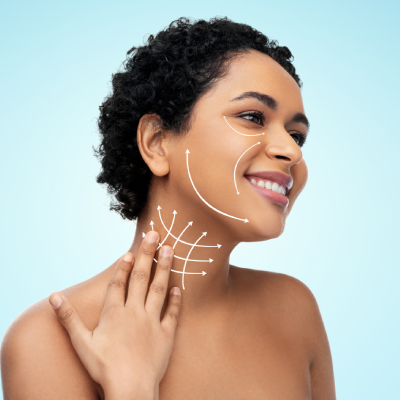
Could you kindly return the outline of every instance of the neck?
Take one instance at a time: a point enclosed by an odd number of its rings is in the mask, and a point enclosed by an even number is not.
[[[171,246],[174,250],[174,258],[168,286],[168,292],[172,287],[177,286],[181,289],[182,297],[181,315],[186,315],[190,309],[190,314],[204,311],[220,303],[229,293],[231,285],[229,258],[232,251],[237,244],[223,233],[223,227],[218,227],[214,218],[207,213],[202,213],[198,210],[194,212],[180,202],[171,201],[171,195],[167,196],[164,195],[149,201],[146,208],[139,216],[135,236],[130,250],[136,257],[144,234],[151,230],[157,231],[160,236],[160,244]],[[156,263],[154,261],[152,272],[153,277]],[[155,255],[155,259],[158,259],[159,250]],[[164,202],[161,198],[169,200]],[[175,202],[176,208],[172,207]]]

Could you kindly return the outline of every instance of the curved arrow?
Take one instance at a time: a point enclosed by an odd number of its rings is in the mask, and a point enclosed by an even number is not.
[[[193,223],[193,221],[189,222],[188,224],[182,231],[176,240],[174,246],[173,244],[173,248],[174,250],[176,245],[180,239],[182,235],[190,225],[191,227]]]
[[[157,248],[157,250],[163,245],[170,234],[173,226],[174,225],[175,217],[177,213],[174,209],[173,214],[173,218],[170,229],[165,229],[167,230],[167,234],[161,243],[160,242]]]
[[[247,218],[245,219],[239,218],[225,213],[219,210],[212,206],[200,195],[195,186],[192,179],[189,169],[189,164],[188,155],[190,152],[187,148],[186,152],[187,168],[189,177],[193,187],[197,194],[204,203],[215,211],[221,214],[234,219],[242,221],[245,223],[249,222]]]
[[[224,115],[224,118],[226,122],[232,130],[233,130],[237,133],[244,136],[254,136],[265,135],[265,133],[255,134],[245,134],[241,133],[233,128],[229,123]]]
[[[234,182],[237,193],[238,195],[239,193],[239,192],[237,188],[236,177],[236,172],[237,166],[240,160],[246,152],[250,150],[253,147],[260,144],[262,142],[259,142],[255,144],[250,147],[241,155],[236,163],[234,170]]]
[[[193,246],[193,243],[189,243],[178,238],[171,233],[170,232],[170,236],[182,243],[186,244],[190,246]],[[217,247],[218,249],[223,245],[218,244],[216,245],[196,245],[196,247],[204,247],[213,248]],[[165,225],[162,219],[160,209],[161,211],[161,207],[159,205],[157,209],[158,211],[160,220],[165,230],[168,230]]]
[[[200,274],[204,276],[206,274],[208,274],[204,271],[200,272],[188,272],[178,271],[171,269],[171,272],[179,273],[184,274]],[[153,260],[157,263],[159,262],[154,258]]]
[[[189,259],[190,254],[195,246],[203,237],[207,235],[207,232],[203,232],[202,234],[192,246],[188,253],[187,258],[185,260],[182,277],[182,288],[185,289],[184,282],[185,271],[188,259]]]

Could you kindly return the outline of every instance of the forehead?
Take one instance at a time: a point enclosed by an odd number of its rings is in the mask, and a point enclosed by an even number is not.
[[[287,71],[268,55],[252,50],[247,53],[236,56],[230,61],[227,74],[218,81],[206,96],[215,101],[229,101],[242,93],[251,91],[263,93],[268,95],[277,101],[279,108],[283,107],[298,112],[304,112],[304,109],[300,89],[297,83]]]

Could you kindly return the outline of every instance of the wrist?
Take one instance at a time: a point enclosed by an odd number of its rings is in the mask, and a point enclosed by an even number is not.
[[[158,400],[159,396],[159,384],[146,383],[142,381],[140,382],[128,382],[129,384],[128,386],[125,382],[124,385],[111,385],[103,388],[104,392],[105,400]]]

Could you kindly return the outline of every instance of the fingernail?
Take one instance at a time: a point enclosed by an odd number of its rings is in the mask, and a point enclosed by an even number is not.
[[[174,287],[172,290],[172,294],[176,295],[180,295],[180,289],[178,287]]]
[[[59,308],[62,303],[63,299],[62,298],[59,294],[53,294],[49,299],[51,306],[55,309]]]
[[[164,245],[161,249],[161,255],[165,257],[169,257],[171,254],[171,249],[168,247],[164,247]]]
[[[157,242],[158,238],[158,234],[156,232],[152,231],[148,234],[147,239],[149,243],[153,243]]]
[[[128,252],[123,258],[124,261],[127,262],[132,262],[133,258],[133,255],[132,254]]]

